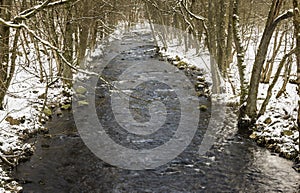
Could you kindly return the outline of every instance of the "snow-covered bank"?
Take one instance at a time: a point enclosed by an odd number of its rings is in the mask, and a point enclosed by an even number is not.
[[[275,98],[278,91],[279,91],[282,84],[282,79],[273,90],[273,95],[267,108],[266,113],[257,120],[257,125],[256,129],[250,137],[256,140],[259,145],[265,146],[269,149],[274,151],[282,156],[287,158],[292,159],[296,158],[299,153],[299,134],[297,124],[297,118],[298,102],[299,98],[296,89],[296,85],[292,84],[288,84],[285,92],[282,96],[277,99]],[[260,88],[260,102],[265,98],[266,92],[268,85],[264,84]]]
[[[38,74],[37,66],[32,62],[29,67],[24,64],[23,58],[19,58],[15,74],[4,101],[5,106],[5,110],[0,111],[0,154],[1,158],[0,163],[0,192],[19,192],[22,188],[14,180],[9,177],[9,171],[20,162],[25,161],[34,153],[34,144],[25,142],[27,139],[33,136],[38,132],[46,129],[43,124],[48,120],[52,113],[52,109],[56,108],[60,104],[71,103],[69,96],[62,96],[65,91],[60,81],[53,83],[46,93],[46,83],[41,83]],[[47,104],[42,113],[42,111],[46,97],[47,97]]]

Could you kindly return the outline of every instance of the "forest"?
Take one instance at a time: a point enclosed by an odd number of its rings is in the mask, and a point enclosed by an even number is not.
[[[51,140],[64,136],[51,131],[49,124],[69,122],[62,117],[74,117],[77,127],[89,119],[82,121],[84,113],[78,110],[90,106],[89,93],[95,92],[97,100],[94,105],[100,104],[103,110],[96,109],[99,119],[100,115],[118,120],[116,114],[110,114],[110,99],[117,88],[116,77],[109,77],[125,71],[120,65],[127,60],[133,64],[131,56],[122,56],[125,52],[148,61],[147,53],[155,50],[151,58],[156,58],[157,62],[166,61],[185,73],[196,87],[197,101],[197,114],[200,108],[200,120],[210,119],[211,123],[205,123],[197,125],[201,139],[193,138],[185,143],[204,146],[205,142],[214,147],[207,152],[222,150],[232,146],[240,140],[239,135],[244,139],[243,144],[254,143],[253,149],[264,147],[246,154],[268,154],[270,158],[274,153],[283,165],[283,171],[294,171],[291,176],[296,182],[280,182],[281,186],[268,187],[258,184],[262,191],[273,191],[277,188],[286,192],[299,192],[300,140],[299,135],[300,123],[300,0],[109,0],[0,0],[0,192],[21,192],[27,190],[36,190],[48,183],[39,176],[37,182],[29,183],[15,171],[23,163],[30,162],[36,153],[52,147],[42,141]],[[108,174],[110,181],[103,177],[103,187],[96,190],[97,185],[91,185],[90,189],[78,186],[73,192],[87,191],[104,192],[126,192],[131,191],[144,192],[135,178],[121,170],[115,169]],[[153,180],[148,184],[141,181],[151,192],[211,192],[217,180],[206,179],[203,171],[200,178],[209,184],[200,187],[186,185],[196,183],[187,179],[183,186],[169,182],[168,172],[164,173],[163,184],[171,184],[169,188],[154,189],[159,186]],[[132,97],[129,103],[134,110],[127,111],[135,115],[134,119],[144,123],[153,110],[143,110],[150,107],[145,102],[137,101],[139,97],[147,94],[137,94],[138,98]],[[228,184],[216,187],[216,192],[229,191],[251,192],[257,189],[256,184],[252,186],[239,184],[233,188],[231,171],[221,170],[229,176]],[[227,158],[221,153],[208,153],[203,157],[189,158],[189,148],[195,148],[191,145],[175,159],[206,159],[213,161]],[[217,139],[205,138],[200,128],[218,127],[213,118],[220,116],[222,124],[222,130],[213,130]],[[76,83],[76,79],[81,78],[91,80],[90,76],[96,76],[108,90],[98,90],[99,82],[92,92],[86,82]],[[178,175],[175,179],[185,178],[186,168],[194,168],[193,172],[199,172],[196,167],[190,163],[184,164],[180,162],[172,175]],[[119,186],[108,187],[107,183],[114,183],[115,175],[123,176],[128,182]],[[194,115],[192,102],[179,101],[177,104],[186,105],[187,112]],[[210,72],[203,72],[199,61],[207,59]],[[173,103],[163,102],[168,112],[178,102],[175,96]],[[107,62],[102,74],[91,70]],[[172,159],[164,165],[158,171],[174,167]],[[146,170],[136,174],[143,176],[142,180],[148,181],[148,174]],[[49,192],[70,192],[70,189],[50,189]],[[169,79],[184,85],[176,74]],[[141,145],[135,144],[138,149],[150,141],[151,136]],[[72,180],[67,180],[65,188],[72,187]],[[170,125],[177,124],[177,117],[171,119]],[[105,124],[110,124],[114,127],[114,121],[104,120]],[[242,153],[235,155],[246,163]],[[41,151],[36,147],[37,141],[41,141]],[[218,98],[219,103],[214,106],[214,97]],[[112,53],[118,54],[114,59],[109,58]],[[126,126],[128,119],[121,117]],[[144,89],[141,85],[134,93]],[[276,168],[273,173],[263,174],[272,176],[276,172]],[[282,176],[275,179],[279,181],[286,177]],[[68,136],[67,131],[58,131]],[[168,88],[161,83],[162,90]],[[121,113],[124,109],[114,108]],[[159,66],[157,72],[164,71]],[[242,170],[243,166],[232,170]],[[146,25],[147,32],[142,31]],[[120,140],[124,139],[120,132]],[[83,141],[88,145],[83,135]],[[242,172],[242,178],[247,175]]]

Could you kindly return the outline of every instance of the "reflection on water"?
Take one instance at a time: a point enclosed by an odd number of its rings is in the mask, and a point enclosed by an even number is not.
[[[254,157],[254,158],[253,162],[251,166],[255,171],[255,172],[263,174],[264,177],[256,180],[260,182],[262,188],[267,190],[274,191],[279,190],[283,183],[284,185],[288,187],[297,186],[300,188],[300,177],[299,173],[296,173],[294,169],[292,167],[292,162],[289,161],[285,159],[278,158],[276,154],[272,154],[268,151],[253,151]],[[295,185],[295,182],[299,182],[297,183]],[[268,184],[272,184],[271,186]]]

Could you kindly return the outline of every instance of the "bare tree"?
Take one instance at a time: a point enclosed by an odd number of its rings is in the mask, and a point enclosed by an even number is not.
[[[10,51],[9,53],[10,45],[9,46],[10,38],[10,27],[2,24],[0,24],[0,110],[4,108],[2,103],[6,94],[7,89],[7,85],[9,85],[9,80],[11,80],[10,75],[12,74],[8,71],[11,69],[10,66],[9,57]],[[9,9],[10,9],[12,2],[11,0],[4,0],[0,1],[0,18],[2,18],[5,20],[10,20],[11,16],[11,13]]]
[[[245,78],[245,71],[246,67],[244,63],[245,51],[244,46],[243,48],[241,33],[239,21],[239,10],[238,12],[239,4],[239,0],[234,0],[232,5],[233,7],[233,13],[232,17],[233,17],[232,21],[233,29],[233,34],[237,55],[236,53],[237,59],[237,65],[239,70],[240,86],[240,102],[241,106],[245,101],[245,98],[247,94],[247,86]]]
[[[245,113],[248,115],[252,122],[256,119],[257,113],[257,102],[258,88],[261,77],[261,73],[266,57],[270,41],[272,37],[274,31],[279,23],[285,19],[289,18],[293,16],[293,11],[287,11],[284,13],[280,15],[280,10],[283,0],[273,0],[271,6],[266,24],[263,35],[260,42],[255,59],[251,76],[250,83],[249,92],[247,100],[246,109]]]

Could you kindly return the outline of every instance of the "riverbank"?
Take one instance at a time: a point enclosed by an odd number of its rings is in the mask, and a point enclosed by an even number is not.
[[[35,142],[26,142],[31,138],[35,138],[36,134],[42,132],[48,132],[48,129],[43,125],[51,118],[53,109],[63,107],[63,106],[71,103],[69,91],[64,88],[59,80],[53,80],[50,87],[46,90],[46,83],[41,83],[39,78],[32,73],[36,70],[35,66],[26,67],[22,65],[17,65],[16,72],[5,98],[5,110],[0,111],[0,154],[1,158],[0,167],[0,192],[18,192],[22,190],[22,187],[10,177],[10,171],[14,169],[19,163],[27,161],[35,152]]]

